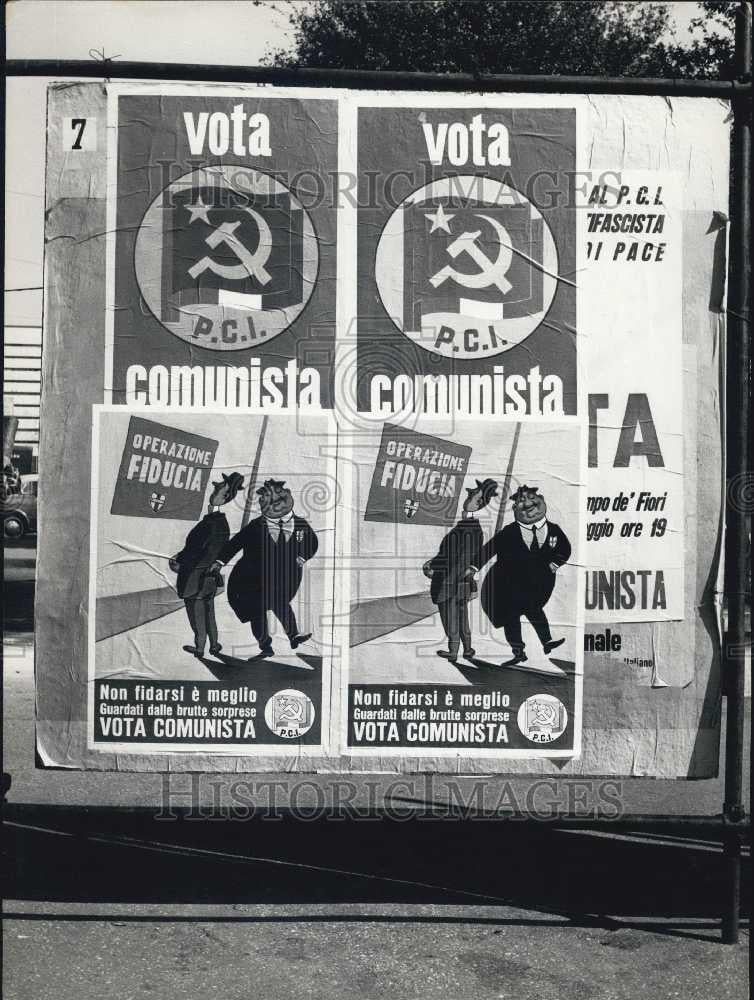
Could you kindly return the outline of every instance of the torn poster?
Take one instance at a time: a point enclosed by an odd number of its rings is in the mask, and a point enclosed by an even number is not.
[[[197,750],[243,754],[319,752],[328,739],[330,654],[328,607],[332,590],[332,559],[335,480],[326,458],[330,435],[329,417],[310,415],[303,433],[294,414],[239,414],[151,409],[160,420],[146,421],[122,407],[97,407],[94,412],[89,663],[89,748],[141,752]],[[181,448],[203,465],[189,481],[195,501],[190,510],[174,499],[182,464],[171,454]],[[144,466],[143,452],[150,453],[146,482],[137,481],[138,502],[120,493],[132,484],[127,474]],[[150,478],[154,461],[162,461],[160,478]]]
[[[583,645],[583,600],[580,558],[583,511],[582,429],[577,421],[456,421],[451,434],[432,418],[419,417],[411,431],[388,426],[368,442],[363,437],[349,464],[352,500],[350,521],[349,634],[341,652],[343,724],[346,753],[478,757],[570,757],[580,752]],[[456,477],[448,474],[427,499],[412,476],[392,476],[388,485],[395,491],[394,517],[369,517],[376,471],[384,480],[385,454],[391,443],[396,454],[401,436],[404,460],[414,463],[434,454],[460,457],[463,464]],[[429,503],[433,518],[413,516]],[[368,496],[366,510],[358,501]]]
[[[580,278],[581,323],[590,375],[588,402],[589,437],[587,519],[586,620],[609,623],[682,619],[684,615],[684,445],[685,431],[682,341],[682,178],[669,171],[604,172],[597,181],[582,186],[579,222],[586,241],[586,264]]]
[[[158,88],[111,88],[109,96],[109,242],[107,391],[111,402],[185,406],[253,407],[272,405],[332,406],[332,356],[335,332],[336,213],[332,198],[320,187],[337,172],[337,104],[331,100],[281,98],[259,89],[206,93],[164,84]]]

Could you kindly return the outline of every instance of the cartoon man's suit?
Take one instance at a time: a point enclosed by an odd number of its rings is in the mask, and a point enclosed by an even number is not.
[[[269,657],[273,653],[267,618],[269,610],[278,618],[293,648],[310,638],[312,633],[299,634],[295,615],[290,605],[301,584],[304,564],[315,555],[318,547],[317,535],[305,519],[294,514],[292,497],[282,481],[268,480],[258,492],[262,515],[251,521],[224,545],[218,557],[219,564],[226,563],[241,550],[243,555],[231,572],[227,590],[229,604],[240,621],[249,623],[260,648],[260,655]]]
[[[468,488],[461,518],[442,540],[437,554],[423,566],[423,572],[431,579],[430,598],[437,605],[443,629],[448,639],[448,650],[437,650],[438,655],[453,661],[457,658],[461,642],[466,658],[474,656],[469,618],[469,601],[476,596],[477,588],[474,576],[480,566],[484,541],[481,525],[474,515],[489,503],[497,493],[497,483],[491,479],[485,479]]]
[[[223,581],[213,565],[231,535],[226,515],[218,508],[232,500],[243,486],[243,476],[234,471],[229,476],[223,473],[220,481],[212,484],[213,488],[209,498],[209,509],[201,521],[192,528],[185,540],[183,549],[170,559],[170,567],[177,573],[176,590],[179,597],[183,598],[194,637],[194,646],[185,648],[198,656],[202,655],[208,637],[211,654],[217,654],[222,648],[219,642],[214,609],[214,598]]]
[[[483,565],[496,556],[496,561],[486,576],[482,589],[482,606],[494,627],[503,627],[506,639],[513,651],[512,663],[526,661],[525,644],[522,638],[521,617],[525,616],[533,626],[546,653],[561,645],[565,639],[553,640],[544,607],[554,591],[557,569],[568,561],[571,553],[571,544],[561,528],[546,519],[546,505],[537,488],[521,486],[512,497],[516,519],[491,538],[484,548],[481,559]]]

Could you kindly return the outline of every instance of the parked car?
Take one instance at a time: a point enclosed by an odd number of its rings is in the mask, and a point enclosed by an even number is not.
[[[37,508],[38,474],[22,475],[20,492],[9,493],[2,498],[3,533],[5,538],[10,539],[20,538],[27,534],[36,533],[37,527]]]

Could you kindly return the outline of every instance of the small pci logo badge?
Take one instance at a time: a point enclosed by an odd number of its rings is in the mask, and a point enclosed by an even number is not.
[[[549,694],[539,694],[528,697],[519,708],[517,716],[517,723],[520,730],[525,737],[535,743],[545,744],[552,742],[562,735],[566,728],[568,720],[566,708],[558,698]]]
[[[160,494],[156,492],[152,492],[150,496],[149,504],[151,508],[155,513],[159,513],[165,507],[166,497],[164,494]]]
[[[312,727],[315,717],[315,710],[313,702],[306,694],[294,689],[287,689],[278,692],[267,700],[264,712],[265,721],[268,727],[276,736],[288,739],[298,739],[307,733]]]
[[[406,499],[403,506],[405,517],[408,519],[412,519],[415,515],[419,508],[419,504],[417,500]]]
[[[136,279],[148,308],[165,329],[193,345],[213,351],[231,351],[258,347],[287,329],[304,308],[312,292],[319,267],[318,245],[311,220],[301,203],[281,181],[261,171],[238,166],[221,165],[197,169],[173,181],[150,203],[137,233],[134,256]]]

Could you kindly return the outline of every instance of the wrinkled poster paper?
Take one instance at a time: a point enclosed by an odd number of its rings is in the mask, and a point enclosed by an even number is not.
[[[458,420],[452,424],[420,417],[412,428],[389,424],[365,440],[341,477],[351,476],[351,551],[349,643],[342,672],[347,721],[343,739],[351,752],[459,754],[470,751],[476,756],[574,756],[580,747],[583,648],[581,548],[582,525],[581,428],[577,422]]]
[[[714,531],[714,483],[696,488],[697,413],[715,411],[715,362],[696,353],[702,302],[683,327],[686,264],[696,289],[719,272],[723,240],[690,246],[688,198],[714,203],[701,172],[683,174],[693,103],[678,102],[675,134],[656,101],[583,98],[390,94],[247,88],[110,85],[106,102],[88,91],[109,126],[88,171],[106,178],[106,263],[96,263],[107,302],[101,332],[87,342],[103,356],[103,378],[78,389],[92,432],[89,554],[85,766],[124,754],[152,769],[171,753],[247,757],[269,770],[285,755],[371,770],[389,756],[435,762],[432,769],[548,770],[547,759],[579,760],[594,773],[622,773],[634,767],[660,718],[641,698],[612,713],[626,690],[685,689],[694,675],[694,645],[710,647],[696,621],[698,581],[716,571],[688,549],[702,509]],[[74,95],[52,92],[49,158],[61,186],[88,166],[61,144],[53,109],[87,99],[84,85]],[[673,135],[663,158],[643,133],[633,155],[625,144],[625,121],[644,116]],[[667,764],[649,759],[649,772],[688,768],[675,745]],[[38,645],[47,664],[50,658],[42,612]],[[695,727],[691,700],[681,723],[684,735]]]

